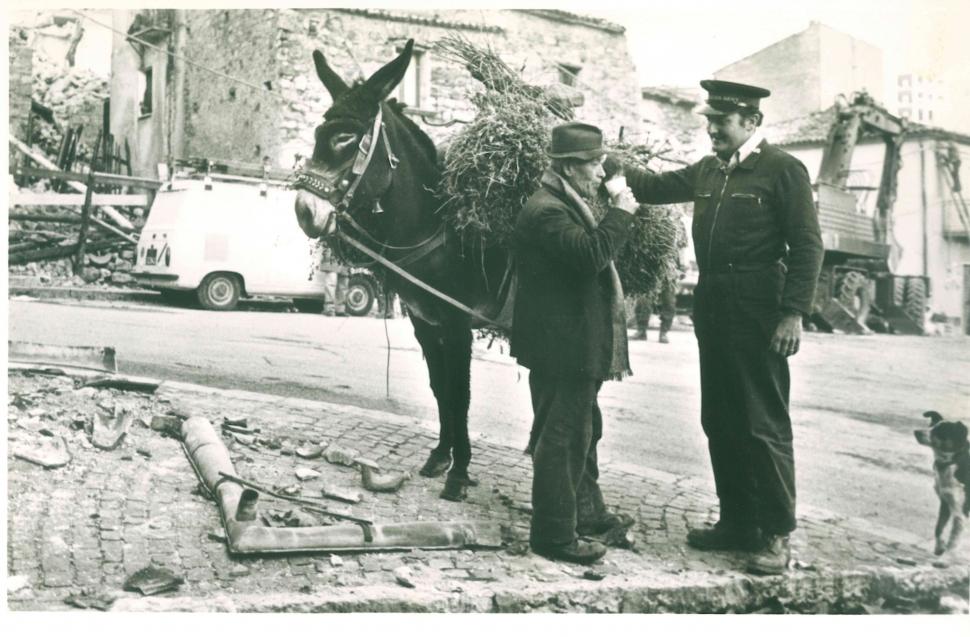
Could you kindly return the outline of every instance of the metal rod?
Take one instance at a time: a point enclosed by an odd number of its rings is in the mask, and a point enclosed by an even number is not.
[[[279,493],[272,489],[263,485],[220,471],[219,475],[224,479],[266,494],[270,496],[305,506],[312,509],[316,512],[336,518],[363,524],[375,524],[372,520],[335,512],[322,508],[316,503],[300,498]]]

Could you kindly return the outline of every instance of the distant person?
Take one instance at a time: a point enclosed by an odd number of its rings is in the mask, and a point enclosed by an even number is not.
[[[783,573],[790,561],[789,534],[796,528],[794,463],[789,402],[790,383],[787,357],[796,354],[800,348],[802,319],[809,314],[824,252],[808,172],[799,160],[766,142],[758,129],[763,119],[759,102],[771,93],[760,87],[708,79],[700,84],[709,94],[703,111],[715,154],[681,170],[652,174],[628,166],[626,176],[638,201],[655,204],[694,202],[693,235],[699,278],[694,295],[694,321],[699,350],[702,395],[701,420],[707,438],[720,508],[720,519],[713,528],[691,530],[686,541],[700,550],[752,550],[747,569],[755,574]]]
[[[602,534],[632,524],[632,520],[607,511],[598,483],[597,444],[602,434],[602,419],[596,397],[604,379],[618,379],[629,373],[623,293],[613,260],[628,239],[637,205],[629,188],[617,186],[609,202],[599,200],[597,194],[604,178],[602,132],[594,126],[574,121],[554,128],[548,153],[552,163],[517,218],[513,239],[518,279],[511,339],[511,355],[530,370],[529,380],[534,416],[529,448],[533,458],[531,548],[537,555],[587,565],[607,553],[604,544],[579,537]]]
[[[647,340],[647,331],[652,314],[658,314],[660,321],[659,342],[663,344],[669,343],[668,333],[672,326],[676,313],[676,299],[680,281],[686,271],[681,254],[682,250],[688,246],[684,224],[678,211],[668,212],[676,228],[675,253],[675,266],[679,277],[675,280],[664,280],[654,302],[649,295],[639,295],[636,300],[634,313],[637,332],[634,338],[638,340]]]

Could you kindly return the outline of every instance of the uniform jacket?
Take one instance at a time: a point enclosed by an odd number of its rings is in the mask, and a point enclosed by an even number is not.
[[[764,141],[726,176],[719,159],[711,155],[681,170],[655,174],[630,168],[626,170],[627,181],[638,201],[657,204],[692,201],[694,205],[692,232],[700,275],[731,270],[751,271],[783,260],[786,269],[777,302],[780,309],[810,314],[823,255],[823,245],[809,177],[804,165],[793,156]]]
[[[529,199],[518,216],[513,238],[518,280],[515,300],[510,352],[525,367],[551,375],[605,379],[609,376],[614,338],[611,311],[612,280],[609,264],[628,239],[633,216],[617,208],[610,208],[595,230],[588,230],[579,212],[563,192],[544,183]]]

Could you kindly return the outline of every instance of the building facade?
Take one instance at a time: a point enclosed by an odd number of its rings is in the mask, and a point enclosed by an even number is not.
[[[409,105],[412,116],[437,142],[447,138],[476,115],[470,97],[482,87],[462,66],[438,56],[433,45],[440,38],[457,33],[481,47],[490,47],[528,82],[539,86],[560,85],[581,92],[585,100],[575,117],[600,125],[609,137],[638,135],[640,127],[635,69],[630,57],[623,28],[601,20],[550,10],[471,10],[409,11],[366,9],[263,9],[257,10],[152,11],[115,11],[113,27],[153,45],[149,47],[117,34],[113,45],[111,127],[116,138],[128,138],[136,154],[137,174],[157,176],[158,165],[173,157],[201,157],[268,164],[285,171],[312,152],[314,130],[331,101],[315,74],[310,52],[319,48],[347,82],[366,77],[393,58],[409,37],[416,40],[415,55],[396,96]]]
[[[881,103],[884,99],[884,73],[882,51],[876,47],[817,22],[811,22],[808,28],[714,72],[715,79],[741,82],[766,87],[772,91],[772,96],[762,102],[766,123],[782,121],[804,116],[831,106],[840,94],[848,95],[863,89]]]
[[[915,122],[929,126],[946,126],[950,118],[950,105],[945,85],[942,81],[928,74],[914,73],[898,75],[896,86],[896,109],[899,115]]]

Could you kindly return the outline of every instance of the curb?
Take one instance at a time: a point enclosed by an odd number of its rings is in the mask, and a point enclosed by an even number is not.
[[[231,595],[221,593],[206,597],[127,597],[116,600],[110,610],[120,612],[343,612],[517,613],[548,612],[715,614],[720,613],[747,613],[759,611],[824,613],[853,611],[857,606],[884,599],[931,600],[968,584],[968,569],[964,567],[942,571],[934,568],[888,569],[821,574],[804,574],[754,578],[709,577],[702,574],[685,574],[685,582],[664,583],[644,581],[605,586],[595,582],[566,583],[537,590],[507,587],[490,588],[470,583],[451,591],[406,591],[396,587],[372,586],[313,593],[257,594]]]
[[[161,299],[161,294],[156,291],[131,289],[109,288],[99,289],[72,287],[12,286],[8,289],[8,297],[21,296],[28,296],[33,298],[52,299],[97,300],[122,301],[156,301]]]

